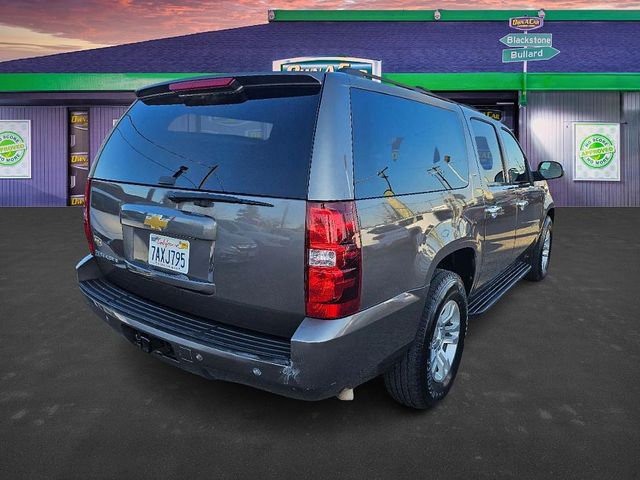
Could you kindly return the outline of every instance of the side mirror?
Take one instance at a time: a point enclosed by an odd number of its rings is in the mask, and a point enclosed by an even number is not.
[[[555,161],[544,161],[539,164],[538,169],[534,174],[534,180],[550,180],[562,177],[564,174],[563,168],[561,164]]]

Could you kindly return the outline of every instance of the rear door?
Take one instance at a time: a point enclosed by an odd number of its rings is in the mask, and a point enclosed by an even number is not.
[[[378,304],[403,292],[411,291],[424,285],[428,264],[424,255],[433,257],[438,250],[458,237],[461,226],[467,222],[461,213],[468,198],[469,169],[468,154],[464,140],[464,123],[457,106],[425,95],[410,99],[388,93],[357,88],[351,88],[354,173],[354,189],[361,229],[363,264],[363,305],[368,306]]]
[[[485,202],[485,231],[482,255],[482,265],[478,283],[479,287],[497,276],[512,263],[515,238],[517,207],[518,196],[516,187],[510,184],[506,178],[502,152],[495,127],[491,123],[480,118],[472,118],[470,122],[472,134],[478,158]]]
[[[320,83],[312,77],[299,76],[304,80],[294,83],[289,76],[265,86],[266,80],[242,77],[218,90],[196,84],[195,88],[153,89],[124,115],[102,149],[92,175],[91,220],[100,268],[109,280],[128,291],[158,303],[211,320],[289,338],[304,317],[305,212],[311,151],[320,94]]]
[[[517,226],[514,245],[514,259],[524,253],[526,249],[536,241],[540,230],[544,203],[544,190],[539,186],[533,184],[526,158],[518,143],[510,131],[504,128],[500,131],[506,161],[509,183],[515,187],[518,198],[516,203],[517,207]]]

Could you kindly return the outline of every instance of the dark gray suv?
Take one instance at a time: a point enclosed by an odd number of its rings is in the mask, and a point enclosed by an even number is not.
[[[346,72],[322,74],[261,74],[189,79],[144,88],[104,144],[91,171],[86,194],[85,229],[91,253],[76,266],[80,288],[100,317],[128,340],[162,360],[208,378],[238,382],[299,399],[352,398],[353,388],[382,373],[390,394],[402,404],[423,409],[447,395],[459,366],[469,317],[484,312],[522,277],[537,281],[545,277],[550,257],[554,208],[545,180],[563,175],[556,162],[545,162],[533,173],[510,130],[474,110],[419,90]]]

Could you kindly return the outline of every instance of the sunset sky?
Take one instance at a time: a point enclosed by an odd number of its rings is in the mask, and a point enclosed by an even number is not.
[[[140,0],[1,0],[0,5],[0,61],[139,41],[164,37],[266,23],[268,9],[462,9],[466,8],[481,9],[525,8],[572,9],[582,8],[633,9],[640,8],[640,0],[603,1],[599,0],[546,0],[541,2],[488,0],[472,3],[462,0],[439,0],[435,2],[408,0],[170,0],[161,1]]]

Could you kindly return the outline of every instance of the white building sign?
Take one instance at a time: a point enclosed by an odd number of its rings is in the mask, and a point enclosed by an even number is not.
[[[381,61],[375,60],[351,57],[298,57],[294,58],[277,60],[273,61],[273,71],[298,72],[332,72],[337,71],[342,68],[347,68],[362,71],[369,74],[381,76]]]
[[[0,178],[31,178],[31,125],[30,120],[0,120]]]
[[[620,124],[616,123],[574,123],[574,159],[575,165],[574,180],[587,181],[620,181]]]

